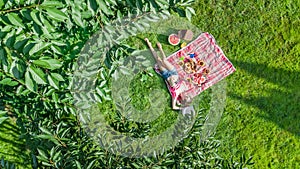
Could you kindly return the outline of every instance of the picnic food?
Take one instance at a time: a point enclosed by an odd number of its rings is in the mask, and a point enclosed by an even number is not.
[[[180,42],[180,40],[179,36],[175,34],[171,34],[170,36],[169,34],[168,41],[169,43],[174,46],[178,45]]]
[[[196,69],[196,65],[194,61],[191,59],[187,59],[185,63],[184,64],[184,71],[189,74],[194,73],[195,73]]]
[[[205,76],[202,75],[204,74],[198,73],[197,73],[193,75],[193,83],[194,83],[199,86],[201,86],[206,80]]]
[[[204,61],[200,60],[198,60],[197,63],[197,65],[201,66],[201,67],[205,65]]]
[[[210,69],[204,68],[203,72],[205,73],[203,74],[207,74],[211,71],[208,70]]]

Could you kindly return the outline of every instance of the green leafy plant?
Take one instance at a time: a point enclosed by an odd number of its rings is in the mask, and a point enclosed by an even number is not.
[[[0,1],[0,80],[0,105],[1,111],[0,123],[7,119],[6,112],[16,118],[16,123],[21,132],[21,138],[25,140],[26,145],[30,152],[32,167],[37,168],[49,167],[56,168],[118,168],[122,167],[133,168],[160,168],[207,166],[214,160],[215,152],[218,146],[215,141],[203,143],[196,142],[192,144],[190,140],[195,139],[198,128],[195,126],[194,136],[184,141],[175,149],[169,151],[162,155],[151,158],[131,159],[115,155],[99,147],[86,133],[83,129],[74,105],[74,100],[71,90],[74,70],[77,66],[78,56],[87,40],[97,31],[102,30],[107,34],[115,28],[110,27],[110,20],[116,20],[144,13],[149,14],[150,12],[159,16],[163,17],[171,13],[186,16],[189,20],[195,12],[191,5],[193,0],[172,0],[168,1],[160,0],[129,0],[125,1],[115,0],[90,0],[74,1],[66,0],[62,2],[53,0],[36,1]],[[126,47],[113,50],[109,53],[100,70],[90,70],[96,72],[98,88],[96,97],[104,108],[110,108],[109,97],[109,83],[112,71],[117,69],[116,65],[121,56],[133,51]],[[147,127],[127,122],[121,122],[122,116],[115,115],[115,121],[110,122],[116,129],[136,133],[138,137],[143,136],[142,132],[149,131]],[[142,21],[143,25],[134,25],[138,28],[142,29],[146,27],[149,20],[155,21],[155,17],[149,17]],[[14,166],[2,159],[0,167],[14,168]],[[194,153],[207,151],[208,155],[201,157]],[[107,44],[114,41],[104,34]],[[214,167],[221,163],[216,161]],[[201,161],[197,162],[198,157]]]

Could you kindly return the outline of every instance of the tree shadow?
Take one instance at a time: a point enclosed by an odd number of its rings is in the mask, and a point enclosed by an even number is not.
[[[15,164],[19,166],[29,166],[31,162],[29,155],[26,152],[26,147],[25,143],[20,137],[20,131],[16,129],[16,127],[11,120],[7,120],[1,124],[0,127],[0,143],[4,144],[10,147],[6,147],[6,149],[0,149],[0,158],[4,157],[5,160],[11,162],[9,163]]]
[[[281,68],[276,68],[268,66],[264,64],[252,63],[241,61],[232,60],[237,69],[240,69],[247,72],[252,75],[256,76],[270,83],[277,87],[271,88],[266,87],[265,84],[261,84],[261,91],[254,91],[258,94],[250,94],[250,96],[244,97],[232,92],[228,92],[228,96],[242,101],[247,104],[254,106],[267,113],[265,113],[258,115],[261,117],[276,124],[283,129],[297,136],[300,136],[300,76],[300,72],[296,71],[289,71],[281,67],[285,67],[284,63],[278,63]]]

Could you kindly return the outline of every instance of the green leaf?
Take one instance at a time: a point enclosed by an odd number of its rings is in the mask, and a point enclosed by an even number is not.
[[[106,3],[107,1],[110,5],[111,6],[117,6],[118,5],[116,1],[117,0],[106,0]]]
[[[51,42],[56,45],[59,46],[66,46],[66,43],[64,42],[59,41],[55,40],[52,40]]]
[[[6,111],[0,110],[0,116],[4,116],[8,114],[7,113]]]
[[[5,5],[3,0],[1,0],[0,3],[0,8],[1,10],[4,5]]]
[[[13,31],[9,32],[3,40],[5,42],[6,46],[10,48],[13,47],[14,44],[16,39],[16,31],[15,30],[11,30]]]
[[[49,69],[51,67],[49,63],[43,60],[33,60],[32,63],[38,66]]]
[[[17,88],[16,93],[18,95],[22,94],[21,93],[22,91],[23,93],[24,89],[23,85],[21,85]]]
[[[61,145],[60,144],[55,138],[53,135],[43,134],[39,134],[41,135],[38,135],[34,138],[38,138],[47,140],[51,141],[57,145]]]
[[[53,52],[59,55],[64,55],[62,52],[61,48],[60,48],[56,46],[53,45],[49,48],[51,48]]]
[[[56,152],[53,156],[53,160],[57,160],[60,155],[61,157],[61,151]]]
[[[37,85],[36,84],[32,79],[30,75],[29,71],[26,71],[25,76],[25,84],[27,88],[31,91],[36,92],[37,90]]]
[[[167,160],[162,163],[167,166],[168,165],[170,165],[174,163],[174,160]]]
[[[40,130],[44,133],[50,135],[52,135],[52,133],[47,129],[43,127],[39,127]]]
[[[46,96],[50,96],[55,90],[51,88],[51,89],[46,92],[45,95]]]
[[[13,26],[11,25],[6,25],[5,27],[1,29],[1,32],[10,32],[13,28]]]
[[[59,102],[59,98],[58,94],[54,92],[53,94],[52,92],[52,99],[55,103]]]
[[[29,55],[32,55],[43,50],[49,46],[51,44],[49,43],[44,42],[40,42],[35,44],[34,45],[31,49],[30,48]]]
[[[0,84],[10,86],[15,86],[19,84],[18,82],[14,81],[13,82],[11,78],[6,78],[2,80],[1,79]]]
[[[6,120],[9,118],[7,117],[0,117],[0,125]]]
[[[46,153],[42,150],[38,148],[37,148],[39,155],[45,159],[48,159],[48,157]]]
[[[96,159],[91,162],[90,163],[87,167],[86,169],[91,169],[93,166],[96,160]]]
[[[56,73],[51,73],[51,77],[57,80],[58,81],[66,81],[64,79],[60,74]]]
[[[77,168],[77,169],[81,169],[82,168],[80,162],[79,163],[76,159],[75,161]]]
[[[44,166],[53,167],[52,164],[49,163],[47,159],[47,162],[43,161],[42,162],[43,167]]]
[[[1,45],[0,48],[0,63],[4,65],[5,65],[9,64],[7,62],[7,54],[5,50]]]
[[[55,8],[46,8],[47,14],[53,19],[59,21],[63,21],[67,19],[68,19],[67,15],[61,11]]]
[[[36,10],[32,10],[30,13],[31,18],[32,18],[35,23],[41,26],[43,26],[43,25],[40,21],[40,20],[37,16],[38,11]]]
[[[50,65],[49,69],[53,70],[58,69],[62,66],[62,64],[59,60],[53,59],[49,59],[47,60],[43,60],[45,61]]]
[[[14,60],[11,65],[10,73],[14,75],[15,78],[20,79],[23,77],[25,71],[25,67],[23,63],[22,62],[18,60]]]
[[[30,50],[34,47],[35,44],[30,42],[31,43],[27,43],[22,50],[22,51],[24,54],[28,54]]]
[[[140,168],[142,167],[135,163],[132,163],[133,166],[138,169],[139,168]]]
[[[88,0],[87,3],[89,11],[91,11],[92,15],[94,15],[98,8],[98,6],[95,0]]]
[[[79,161],[75,160],[75,164],[76,162],[77,169],[81,169],[81,163],[80,165]]]
[[[47,18],[43,16],[41,12],[39,15],[42,23],[43,23],[42,29],[45,37],[49,38],[53,38],[53,35],[49,33],[55,32],[55,27],[51,24],[49,22]]]
[[[40,6],[41,7],[58,7],[56,8],[64,7],[64,4],[62,2],[58,1],[54,1],[50,0],[52,1],[47,0],[43,2]]]
[[[23,47],[27,44],[28,40],[29,39],[23,39],[18,41],[13,45],[15,46],[13,46],[16,50],[21,51],[22,51]]]
[[[58,60],[54,59],[50,59],[45,58],[38,60],[34,60],[33,63],[34,64],[44,68],[53,70],[58,69],[62,66],[62,63]]]
[[[106,4],[103,0],[97,0],[98,3],[101,11],[102,11],[106,14],[108,15],[112,15],[114,13],[112,11]]]
[[[81,27],[85,27],[85,26],[82,19],[81,18],[81,17],[76,14],[73,14],[72,17],[74,21],[77,25]]]
[[[9,13],[7,16],[10,22],[14,25],[20,27],[25,28],[24,24],[22,23],[22,19],[15,13]]]
[[[158,8],[158,7],[157,3],[153,0],[149,0],[150,2],[150,8],[153,13],[156,13],[156,11]]]
[[[156,0],[157,4],[161,7],[169,5],[168,1],[162,0]]]
[[[35,138],[43,139],[48,140],[53,140],[54,139],[53,135],[43,134],[39,134],[41,135],[37,135]]]
[[[32,77],[35,81],[37,84],[47,84],[47,81],[45,77],[45,73],[39,68],[36,68],[32,66],[30,66],[29,68],[30,74],[31,72]]]
[[[49,82],[50,85],[56,89],[59,89],[59,81],[54,78],[50,75],[48,75],[47,78]]]

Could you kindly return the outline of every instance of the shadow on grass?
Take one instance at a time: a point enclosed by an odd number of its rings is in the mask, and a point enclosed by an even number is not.
[[[5,144],[5,148],[0,149],[0,160],[3,156],[6,161],[7,161],[18,166],[23,166],[21,167],[29,166],[31,162],[30,163],[30,158],[26,152],[26,146],[24,141],[23,141],[19,138],[20,134],[20,132],[16,129],[16,125],[12,124],[14,123],[9,120],[6,120],[5,122],[0,125],[0,144]]]
[[[273,68],[263,64],[252,63],[240,61],[233,61],[234,65],[239,69],[243,70],[268,82],[275,86],[275,89],[267,87],[265,84],[261,84],[260,91],[252,91],[256,92],[255,97],[253,94],[247,97],[240,96],[234,93],[228,93],[228,97],[229,96],[235,99],[241,100],[245,103],[256,107],[265,112],[259,115],[261,117],[276,124],[280,127],[289,132],[297,136],[300,136],[300,83],[300,72],[296,71],[289,71],[285,69],[281,68]],[[285,66],[281,62],[281,67]]]

